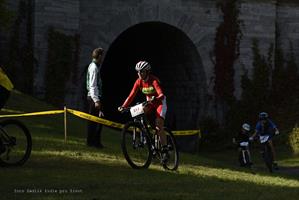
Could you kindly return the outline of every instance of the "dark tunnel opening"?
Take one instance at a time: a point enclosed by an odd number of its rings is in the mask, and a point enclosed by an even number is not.
[[[194,44],[183,32],[176,28],[167,24],[158,22],[146,22],[131,27],[123,32],[112,44],[109,48],[105,56],[101,70],[101,75],[103,83],[103,99],[104,111],[106,118],[114,121],[123,122],[125,121],[124,117],[117,111],[117,107],[120,106],[129,94],[137,77],[135,70],[135,64],[141,60],[146,60],[152,65],[152,73],[160,79],[164,92],[167,97],[168,110],[166,117],[166,122],[168,126],[173,129],[185,129],[198,128],[198,119],[202,113],[202,106],[204,106],[204,98],[206,91],[206,82],[201,59]],[[142,102],[145,98],[140,92],[135,102]]]

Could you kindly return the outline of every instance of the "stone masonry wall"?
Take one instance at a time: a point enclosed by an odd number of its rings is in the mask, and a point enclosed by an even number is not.
[[[122,1],[116,0],[107,2],[103,0],[89,2],[88,4],[81,0],[80,8],[81,12],[80,19],[81,48],[80,66],[86,65],[90,60],[90,53],[93,48],[98,45],[108,49],[110,44],[125,30],[139,23],[156,21],[165,23],[175,27],[186,34],[194,44],[202,60],[202,64],[203,69],[196,69],[196,67],[192,70],[191,74],[197,74],[202,70],[204,74],[197,77],[200,80],[202,75],[208,82],[204,84],[211,86],[210,79],[213,73],[213,64],[210,58],[210,54],[213,50],[215,33],[218,25],[222,21],[221,14],[215,5],[215,1],[206,0],[202,1],[183,1],[179,0],[171,1],[144,1]],[[180,118],[178,124],[187,125],[193,120],[198,120],[199,116],[206,115],[209,110],[209,106],[204,105],[194,106],[194,102],[190,101],[182,95],[177,95],[180,102],[176,104],[177,111]],[[198,90],[197,92],[192,89],[192,93],[188,92],[195,83],[184,90],[188,96],[199,96],[200,102],[204,103],[206,96],[201,96],[206,94],[201,90],[202,85],[197,86]],[[188,81],[182,81],[179,77],[173,85],[182,86],[182,84],[188,85]],[[199,114],[192,114],[194,109],[200,109]],[[214,88],[210,87],[203,90],[211,90]]]
[[[202,63],[201,70],[194,68],[194,74],[198,74],[202,70],[205,78],[207,90],[209,94],[213,95],[213,63],[211,54],[213,51],[216,29],[222,21],[222,13],[216,6],[216,0],[203,0],[199,1],[195,0],[118,0],[91,0],[87,1],[83,0],[53,0],[49,1],[41,0],[34,0],[34,54],[37,61],[37,66],[35,70],[34,88],[36,96],[42,97],[44,93],[45,82],[44,84],[47,59],[47,32],[49,27],[53,27],[58,30],[68,35],[80,34],[80,45],[79,66],[82,73],[84,66],[90,62],[90,52],[94,47],[99,46],[109,49],[110,45],[115,41],[122,32],[135,25],[144,22],[156,21],[165,23],[175,27],[187,35],[194,44],[201,58]],[[252,64],[252,52],[251,47],[253,38],[258,39],[261,52],[266,55],[271,44],[275,44],[275,24],[277,20],[281,34],[281,41],[284,52],[289,53],[291,41],[297,62],[299,65],[299,6],[290,4],[278,5],[273,1],[255,1],[243,0],[241,3],[240,18],[243,23],[242,29],[243,37],[240,46],[240,56],[235,65],[235,81],[236,89],[235,93],[238,98],[241,94],[240,85],[240,77],[244,72],[244,68],[249,70],[249,74],[251,74]],[[66,103],[75,107],[82,106],[79,99],[74,92],[80,93],[80,87],[76,85],[71,85],[69,93],[66,96]],[[206,102],[205,115],[209,115],[213,116],[214,111],[211,102]],[[9,6],[16,11],[17,4],[14,0],[15,4],[9,1]],[[0,51],[5,53],[5,48],[0,47]],[[1,40],[1,45],[7,44]],[[193,95],[203,94],[199,92]]]
[[[47,49],[48,31],[50,27],[52,27],[61,32],[67,35],[74,35],[78,33],[79,27],[79,19],[80,13],[78,0],[53,0],[49,1],[41,0],[36,0],[35,3],[34,26],[34,54],[36,59],[38,60],[37,67],[35,70],[35,82],[34,80],[35,95],[39,97],[43,97],[44,93],[45,83],[44,84],[47,59]]]
[[[252,47],[252,43],[253,39],[257,39],[259,43],[259,48],[261,53],[266,56],[269,50],[271,44],[275,45],[275,30],[276,10],[276,6],[274,2],[262,3],[249,3],[248,1],[241,4],[240,12],[240,20],[242,20],[242,32],[243,36],[240,45],[240,53],[239,60],[235,64],[235,85],[236,87],[235,94],[238,98],[241,94],[240,81],[241,75],[244,74],[244,70],[248,68],[249,76],[253,75],[252,74],[252,64],[253,60]]]
[[[299,5],[298,3],[296,4],[286,4],[280,5],[277,9],[277,19],[278,25],[280,32],[281,42],[281,46],[286,55],[285,54],[286,57],[289,51],[290,53],[290,44],[292,44],[293,49],[297,65],[299,65]]]

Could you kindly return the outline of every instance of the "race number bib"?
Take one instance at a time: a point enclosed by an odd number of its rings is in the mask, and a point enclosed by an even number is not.
[[[142,104],[139,104],[130,108],[130,112],[132,117],[135,117],[144,113],[143,106]]]
[[[259,136],[259,139],[261,143],[264,143],[268,141],[269,137],[269,135],[265,135],[263,136]]]
[[[249,142],[242,142],[241,141],[240,146],[245,147],[247,147],[249,144]]]

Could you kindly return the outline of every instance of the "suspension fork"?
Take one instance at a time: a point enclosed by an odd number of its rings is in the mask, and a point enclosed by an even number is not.
[[[135,148],[139,146],[145,145],[147,143],[146,138],[146,136],[145,131],[149,131],[145,129],[145,125],[143,119],[137,120],[138,119],[134,119],[134,122],[140,122],[142,126],[141,129],[142,130],[137,131],[137,130],[136,126],[133,131],[133,145]],[[139,142],[137,142],[137,139],[139,135]]]

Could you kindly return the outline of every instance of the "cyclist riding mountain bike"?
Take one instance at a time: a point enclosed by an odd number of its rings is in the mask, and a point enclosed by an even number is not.
[[[13,88],[13,84],[12,83],[6,74],[0,66],[0,111],[3,108],[8,99]],[[3,142],[0,137],[0,154],[4,152],[5,150],[3,143]]]
[[[135,69],[138,74],[138,78],[135,83],[129,95],[123,104],[123,105],[118,108],[119,111],[121,111],[129,106],[132,102],[134,98],[139,90],[146,96],[147,101],[151,102],[144,107],[144,111],[147,115],[153,112],[155,113],[156,119],[155,123],[156,127],[157,134],[159,135],[162,146],[162,157],[163,155],[162,161],[167,162],[169,156],[167,146],[166,135],[164,132],[164,122],[167,109],[166,98],[161,88],[159,79],[151,74],[151,65],[145,61],[141,61],[136,64]]]
[[[273,165],[276,169],[277,168],[277,164],[275,161],[276,155],[274,147],[272,140],[272,136],[273,138],[274,134],[277,135],[279,134],[279,131],[277,127],[269,118],[269,117],[268,113],[264,112],[261,112],[259,115],[259,120],[256,125],[255,133],[250,137],[250,140],[253,140],[257,134],[260,137],[265,136],[269,136],[268,142],[269,142],[271,149],[271,150],[273,157]]]

